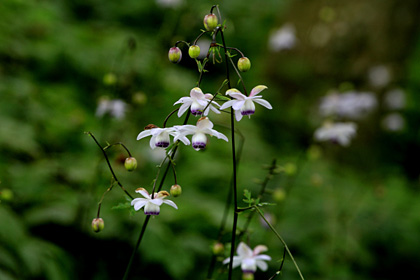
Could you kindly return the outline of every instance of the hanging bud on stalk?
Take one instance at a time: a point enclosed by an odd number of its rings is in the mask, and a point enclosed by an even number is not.
[[[200,54],[200,47],[197,45],[194,45],[190,46],[190,47],[188,51],[190,57],[194,59],[198,57]]]
[[[92,227],[93,231],[97,233],[103,230],[104,228],[104,222],[102,218],[97,218],[93,219],[92,223]]]
[[[173,63],[179,63],[181,61],[182,57],[182,51],[177,47],[174,47],[170,48],[168,55],[169,60]]]
[[[182,193],[182,189],[180,185],[176,184],[174,185],[172,185],[170,189],[170,194],[175,197],[177,197],[181,195]]]
[[[216,15],[212,13],[211,14],[207,14],[204,18],[203,22],[205,27],[207,31],[211,31],[215,29],[217,27],[218,23],[218,19]]]
[[[136,169],[137,167],[137,160],[133,157],[129,157],[125,159],[124,165],[126,170],[128,171],[132,171]]]
[[[242,72],[246,72],[251,68],[251,64],[250,60],[246,57],[243,57],[238,60],[238,65],[237,63],[238,69]]]

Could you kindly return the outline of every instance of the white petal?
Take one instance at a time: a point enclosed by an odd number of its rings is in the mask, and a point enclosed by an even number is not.
[[[256,98],[254,99],[253,100],[253,101],[269,109],[273,109],[272,108],[271,104],[267,101],[263,99]]]
[[[201,89],[197,87],[193,88],[190,92],[190,96],[193,98],[198,99],[205,99],[205,97]]]
[[[259,85],[257,86],[252,89],[250,94],[249,97],[252,97],[264,90],[267,89],[267,86],[263,85]]]
[[[210,135],[215,136],[219,139],[222,139],[226,141],[227,142],[228,142],[228,138],[223,134],[215,130],[211,130],[212,134]]]
[[[243,106],[244,105],[246,100],[242,100],[234,102],[234,104],[232,106],[233,109],[236,110],[240,110]]]
[[[270,261],[271,259],[271,257],[267,255],[263,254],[259,255],[258,255],[254,257],[256,260],[261,260]]]
[[[172,201],[170,200],[163,200],[163,203],[167,204],[171,206],[176,209],[178,209],[177,205]]]
[[[181,103],[184,103],[191,102],[191,97],[181,97],[180,99],[173,104],[174,105]]]
[[[245,100],[246,98],[247,97],[243,94],[239,92],[231,92],[229,95],[234,98],[238,100]]]
[[[179,109],[177,114],[179,118],[180,117],[188,110],[188,109],[192,103],[193,102],[186,102],[182,104]]]
[[[253,251],[254,256],[256,256],[260,254],[262,252],[264,252],[268,250],[267,246],[263,245],[259,245],[255,247]]]
[[[256,264],[259,269],[263,271],[266,271],[268,267],[268,266],[265,262],[260,260],[256,260]]]
[[[143,198],[137,198],[133,200],[132,201],[131,203],[134,207],[135,211],[137,211],[147,204],[148,200]]]
[[[237,254],[241,257],[245,258],[249,258],[253,256],[253,252],[245,243],[241,242],[240,243],[237,248]]]
[[[227,108],[232,106],[234,102],[238,102],[235,100],[231,100],[226,102],[220,106],[220,110],[223,110]]]
[[[149,202],[155,205],[159,205],[158,206],[162,205],[163,201],[164,202],[162,198],[153,198],[155,199],[151,199]],[[156,197],[157,194],[156,193],[154,197]]]
[[[232,268],[239,267],[237,266],[241,265],[242,261],[242,258],[238,256],[234,256],[233,259],[233,263]],[[226,258],[223,262],[223,264],[228,264],[230,262],[230,258]]]
[[[236,120],[239,121],[242,119],[243,115],[241,114],[240,110],[236,110],[235,112],[234,110],[235,114]]]
[[[147,129],[149,130],[145,130],[138,134],[140,135],[137,136],[137,140],[139,140],[145,137],[149,136],[153,134],[153,130],[152,132],[153,129]]]
[[[200,131],[207,129],[211,129],[213,126],[213,124],[207,117],[202,119],[198,121],[197,122],[197,130]]]
[[[135,191],[137,193],[139,193],[144,197],[148,199],[150,199],[150,194],[146,191],[148,190],[143,189],[140,189]]]

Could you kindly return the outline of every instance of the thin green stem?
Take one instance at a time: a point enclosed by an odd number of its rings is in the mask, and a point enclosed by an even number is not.
[[[117,178],[114,172],[110,163],[107,155],[104,149],[99,143],[91,132],[84,132],[89,135],[90,135],[101,150],[104,156],[111,173],[113,178],[124,192],[132,199],[134,199],[123,186]]]
[[[283,244],[287,252],[294,264],[299,274],[301,279],[304,280],[304,278],[292,254],[283,238],[280,235],[267,219],[265,217],[261,210],[256,206],[254,206],[254,207],[266,223],[274,233],[277,237]]]

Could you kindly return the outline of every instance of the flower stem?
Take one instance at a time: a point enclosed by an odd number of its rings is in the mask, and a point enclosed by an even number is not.
[[[132,199],[134,199],[122,185],[118,179],[117,178],[114,172],[110,163],[107,155],[104,148],[102,147],[91,132],[84,132],[89,135],[90,135],[101,150],[104,156],[111,173],[113,178],[124,192]]]
[[[254,207],[267,224],[277,237],[283,244],[287,252],[294,264],[299,274],[301,279],[304,280],[304,278],[295,260],[286,243],[284,240],[271,224],[268,221],[264,216],[264,215],[260,209],[258,209],[260,208],[256,206]]]

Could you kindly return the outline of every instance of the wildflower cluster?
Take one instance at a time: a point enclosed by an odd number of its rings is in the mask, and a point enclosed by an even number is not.
[[[225,26],[217,15],[212,12],[218,6],[213,6],[210,11],[204,18],[203,23],[205,30],[191,43],[179,41],[169,49],[168,56],[169,61],[176,64],[185,58],[179,45],[186,45],[188,49],[188,57],[195,60],[198,66],[199,78],[197,84],[193,86],[189,93],[179,97],[173,104],[176,108],[164,118],[163,125],[159,127],[154,124],[148,124],[137,134],[137,141],[150,136],[149,145],[151,149],[165,149],[166,155],[159,167],[150,191],[142,187],[134,191],[142,197],[134,197],[124,188],[116,176],[107,157],[106,150],[115,144],[102,147],[91,133],[88,133],[102,150],[113,177],[113,182],[106,192],[110,191],[116,182],[131,200],[130,205],[134,211],[143,211],[146,216],[136,248],[139,246],[150,217],[159,215],[161,211],[160,207],[165,204],[177,209],[182,206],[167,198],[171,195],[176,198],[182,194],[182,189],[177,181],[175,161],[174,157],[181,143],[186,146],[190,146],[197,151],[206,149],[210,136],[230,143],[232,152],[234,211],[235,218],[232,227],[232,235],[230,256],[224,260],[222,264],[229,264],[229,280],[231,276],[233,267],[241,266],[244,277],[251,279],[258,268],[264,271],[269,267],[264,261],[270,261],[271,257],[259,253],[268,250],[266,246],[260,245],[251,250],[244,242],[240,242],[236,250],[238,255],[234,256],[237,234],[236,228],[239,209],[237,199],[236,167],[235,128],[235,123],[242,121],[244,116],[252,117],[258,109],[256,104],[269,109],[273,108],[269,102],[263,99],[262,92],[268,88],[264,85],[257,85],[248,93],[240,72],[248,72],[251,67],[251,61],[237,48],[229,47],[225,44],[224,35]],[[221,52],[225,53],[226,79],[216,88],[203,90],[200,86],[206,70],[206,65],[211,62],[215,63],[222,62]],[[213,114],[223,115],[223,113],[232,120],[229,128],[230,137],[215,129],[215,125],[211,120]],[[203,55],[197,41],[206,34],[211,36],[212,40],[210,49]],[[121,143],[116,143],[121,145],[127,150],[128,156],[125,161],[125,168],[129,171],[135,170],[137,166],[137,161]],[[161,189],[164,184],[167,172],[172,169],[174,174],[174,181],[169,192]],[[100,200],[97,218],[92,223],[93,231],[98,232],[104,229],[104,221],[98,216],[102,200]],[[241,91],[231,86],[231,81],[229,67],[234,69],[239,79],[238,84],[242,85]],[[177,124],[170,127],[166,126],[169,118],[185,118]],[[224,254],[223,244],[218,242],[217,254]],[[128,277],[134,254],[128,265],[124,279]],[[234,52],[240,54],[239,60],[234,64]],[[108,102],[106,108],[99,110],[99,115],[108,110]],[[167,167],[162,175],[160,171],[165,163]],[[216,55],[221,59],[214,59]],[[221,43],[216,40],[220,37]],[[196,118],[192,122],[190,118]],[[160,178],[161,182],[157,183]]]

